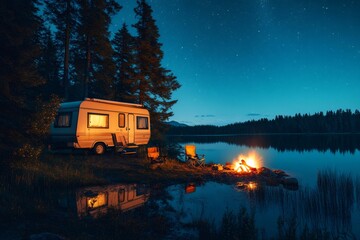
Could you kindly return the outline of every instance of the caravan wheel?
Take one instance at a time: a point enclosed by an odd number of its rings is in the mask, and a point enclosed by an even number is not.
[[[106,147],[104,143],[96,143],[93,149],[94,153],[98,155],[104,154],[106,150]]]

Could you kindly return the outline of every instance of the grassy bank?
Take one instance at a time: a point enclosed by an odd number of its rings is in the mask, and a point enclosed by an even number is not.
[[[198,169],[193,169],[189,168],[183,163],[173,159],[167,159],[166,163],[158,164],[151,164],[147,157],[140,153],[135,155],[124,155],[109,153],[99,156],[83,152],[73,154],[61,153],[56,154],[50,153],[44,154],[40,160],[27,162],[16,162],[11,165],[10,169],[11,175],[27,185],[36,184],[40,179],[55,187],[74,187],[121,182],[127,183],[131,182],[144,183],[148,183],[168,181],[178,181],[185,180],[190,176],[200,176],[201,174]]]

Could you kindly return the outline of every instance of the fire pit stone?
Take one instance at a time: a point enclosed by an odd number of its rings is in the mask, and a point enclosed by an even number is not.
[[[258,174],[265,177],[276,178],[279,176],[270,169],[265,167],[261,167],[257,169],[257,174]]]

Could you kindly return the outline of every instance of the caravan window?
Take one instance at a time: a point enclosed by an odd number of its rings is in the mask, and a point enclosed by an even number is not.
[[[72,112],[61,112],[60,114],[59,112],[55,119],[54,126],[54,127],[58,128],[62,128],[71,127]]]
[[[137,129],[149,129],[148,120],[148,118],[147,117],[143,117],[137,116]]]
[[[88,127],[91,128],[109,128],[109,116],[108,114],[104,114],[88,113]]]
[[[119,115],[119,126],[120,128],[124,128],[125,126],[125,114],[121,113]]]

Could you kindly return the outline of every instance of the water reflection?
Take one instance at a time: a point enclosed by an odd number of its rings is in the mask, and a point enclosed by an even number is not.
[[[124,212],[144,205],[146,201],[148,201],[150,194],[149,188],[144,185],[136,184],[115,184],[117,185],[100,186],[90,187],[79,189],[76,193],[76,207],[78,216],[81,218],[90,216],[95,218],[99,216],[107,213],[109,209],[118,210]]]
[[[244,181],[236,183],[236,185],[235,190],[240,191],[253,191],[257,189],[259,185],[257,182],[252,181],[246,182],[247,181]]]
[[[190,194],[190,193],[194,193],[196,191],[196,187],[195,183],[190,183],[186,185],[185,188],[185,193]]]
[[[313,236],[330,236],[329,239],[338,239],[340,236],[343,239],[352,239],[360,234],[359,229],[356,228],[359,217],[359,211],[357,211],[356,204],[359,208],[359,183],[358,179],[354,180],[350,175],[344,174],[340,174],[335,171],[326,170],[318,172],[317,181],[317,185],[313,188],[300,188],[296,191],[290,191],[280,186],[269,186],[256,181],[240,182],[234,186],[228,186],[228,190],[224,190],[226,186],[216,183],[209,183],[202,187],[198,187],[199,193],[187,198],[179,193],[180,202],[178,210],[192,214],[190,219],[188,215],[182,218],[182,221],[207,221],[211,224],[215,218],[220,229],[223,223],[219,221],[227,214],[229,214],[229,210],[236,214],[239,208],[246,207],[255,217],[256,228],[260,231],[265,238],[277,236],[279,238],[283,238],[290,233],[294,234],[291,239]],[[214,211],[219,211],[219,213],[214,215]],[[200,215],[194,216],[195,212]]]
[[[309,134],[311,135],[304,134],[300,135],[296,134],[280,134],[278,135],[247,135],[221,136],[172,136],[167,139],[174,145],[174,143],[178,143],[182,144],[191,142],[196,143],[216,143],[223,142],[236,145],[250,147],[273,148],[281,152],[286,151],[296,151],[300,152],[307,151],[316,150],[323,152],[330,150],[333,153],[339,152],[344,153],[348,152],[353,153],[360,148],[360,134],[339,134],[335,135],[329,134]],[[177,146],[176,150],[180,150]]]
[[[353,236],[352,227],[357,222],[352,222],[352,216],[358,215],[358,212],[354,212],[355,194],[354,181],[350,175],[340,174],[334,171],[327,170],[318,172],[317,181],[317,185],[315,189],[305,188],[295,192],[285,191],[280,188],[265,188],[258,191],[251,192],[250,198],[256,201],[261,208],[268,208],[273,204],[278,204],[280,211],[280,216],[279,218],[291,225],[295,220],[298,227],[302,230],[306,228],[318,230],[319,229],[325,230],[335,236],[343,236],[341,235]]]
[[[261,208],[268,208],[271,204],[276,204],[280,207],[282,215],[285,217],[290,217],[290,214],[295,214],[299,219],[303,219],[305,223],[313,227],[336,230],[338,232],[351,232],[351,217],[354,207],[354,200],[355,193],[353,180],[350,175],[338,174],[336,172],[327,170],[328,171],[319,171],[317,178],[317,185],[315,189],[305,188],[298,191],[286,191],[281,188],[275,188],[263,187],[258,188],[254,191],[250,192],[249,196],[251,200],[255,200]]]
[[[94,239],[98,237],[104,239],[115,239],[119,236],[128,236],[123,239],[151,239],[173,239],[184,231],[184,223],[201,223],[206,227],[201,230],[204,238],[210,239],[223,239],[224,229],[229,229],[232,233],[244,236],[239,224],[245,221],[251,223],[250,227],[246,228],[251,234],[259,239],[315,239],[310,236],[323,236],[316,239],[353,239],[360,235],[360,231],[357,227],[360,217],[360,179],[347,174],[327,170],[318,172],[315,183],[312,187],[301,187],[296,191],[289,191],[281,185],[271,186],[256,181],[240,182],[236,185],[229,185],[211,182],[204,183],[193,182],[168,187],[158,184],[151,186],[139,184],[116,184],[105,186],[96,186],[79,189],[66,194],[69,215],[56,214],[56,216],[71,217],[70,221],[61,217],[54,225],[59,225],[68,222],[64,229],[71,229],[72,234],[83,232],[91,233]],[[58,199],[59,193],[39,192],[30,198],[28,192],[16,191],[18,198],[11,197],[12,203],[26,198],[26,204],[32,208],[42,202],[51,210],[45,217],[45,221],[54,218],[53,208],[49,206],[57,202],[52,199]],[[14,188],[4,189],[9,196],[15,196]],[[58,203],[64,203],[64,199],[59,199]],[[91,221],[83,221],[90,217]],[[205,231],[212,231],[208,235]],[[237,220],[233,221],[235,215]],[[96,217],[96,221],[91,220]]]

